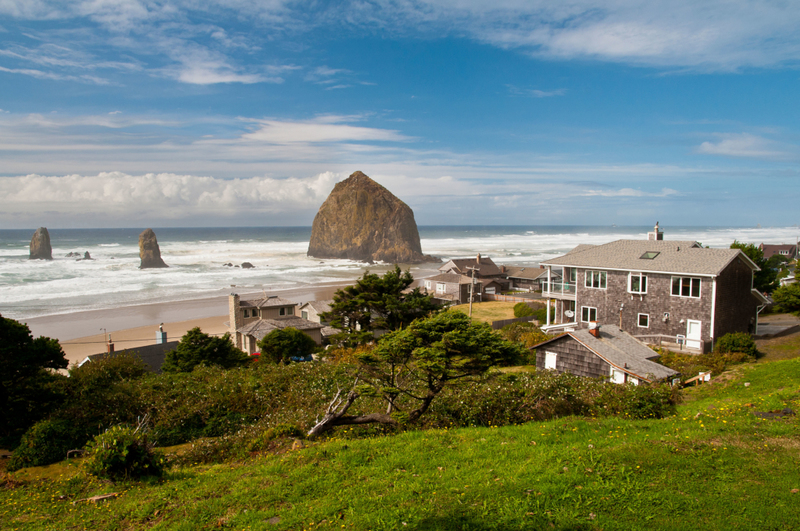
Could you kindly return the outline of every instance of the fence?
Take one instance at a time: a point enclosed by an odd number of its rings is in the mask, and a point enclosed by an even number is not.
[[[507,319],[503,320],[493,321],[491,326],[495,330],[500,329],[507,325],[518,322],[530,322],[535,320],[533,316],[526,316],[526,317]]]

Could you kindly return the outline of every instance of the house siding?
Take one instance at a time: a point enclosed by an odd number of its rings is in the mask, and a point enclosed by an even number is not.
[[[702,337],[705,341],[711,338],[711,317],[713,294],[713,279],[705,277],[694,277],[701,279],[700,298],[680,297],[671,295],[671,284],[673,275],[647,273],[647,293],[643,295],[628,293],[628,282],[629,272],[621,271],[607,271],[607,289],[585,288],[586,269],[579,269],[578,276],[576,316],[579,322],[581,317],[581,306],[597,307],[597,319],[600,324],[614,324],[632,335],[651,335],[660,334],[674,336],[680,334],[685,336],[687,329],[686,319],[701,321]],[[649,315],[649,328],[638,327],[639,313]],[[662,317],[667,311],[670,315],[666,323]],[[619,309],[624,302],[624,307],[620,315]],[[586,327],[587,323],[580,323],[580,327]]]
[[[751,334],[755,332],[755,325],[758,302],[751,292],[752,274],[751,269],[738,258],[717,278],[717,304],[715,310],[715,325],[714,338],[717,339],[724,335],[729,333],[746,331]]]
[[[610,376],[610,365],[569,335],[566,335],[536,349],[536,368],[544,371],[546,351],[557,353],[556,364],[556,369],[558,373],[568,372],[575,375],[585,377]]]

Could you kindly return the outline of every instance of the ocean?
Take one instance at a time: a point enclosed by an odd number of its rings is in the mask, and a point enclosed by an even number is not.
[[[35,230],[0,230],[0,314],[8,318],[19,319],[154,303],[199,299],[229,294],[234,287],[238,293],[260,292],[277,293],[283,289],[356,279],[367,270],[380,273],[392,266],[388,264],[369,265],[347,260],[322,260],[306,256],[311,227],[249,227],[245,228],[167,228],[155,229],[163,258],[170,268],[139,270],[138,237],[142,229],[49,229],[54,261],[28,260],[30,240]],[[539,226],[423,226],[419,228],[423,252],[445,259],[481,255],[490,257],[499,265],[534,265],[541,261],[561,255],[581,243],[601,244],[620,239],[644,239],[651,227]],[[800,227],[764,228],[704,227],[662,227],[667,240],[695,240],[712,247],[728,247],[735,239],[749,243],[794,243],[800,233]],[[406,265],[417,279],[435,274],[439,264]],[[93,260],[79,260],[66,254],[88,252]],[[226,263],[240,265],[245,262],[253,263],[254,269],[226,267]]]

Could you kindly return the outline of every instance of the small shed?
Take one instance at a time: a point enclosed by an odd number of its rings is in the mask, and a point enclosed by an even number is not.
[[[617,383],[630,383],[651,382],[676,377],[679,373],[651,360],[659,355],[636,338],[614,326],[609,325],[588,330],[584,329],[573,331],[533,346],[536,351],[536,368],[542,370],[555,370],[560,373],[567,372],[580,376],[591,377],[606,377]]]

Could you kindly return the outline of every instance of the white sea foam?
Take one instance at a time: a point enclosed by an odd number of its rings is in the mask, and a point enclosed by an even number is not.
[[[230,293],[232,285],[241,293],[275,290],[320,283],[356,279],[367,269],[379,273],[389,268],[389,264],[367,265],[346,260],[323,260],[306,256],[310,231],[306,229],[162,229],[157,231],[163,258],[170,268],[139,270],[138,230],[121,230],[51,231],[54,261],[28,260],[30,236],[22,231],[0,231],[0,313],[7,317],[22,318],[84,310],[206,297]],[[563,254],[577,245],[586,243],[601,244],[620,239],[644,239],[648,229],[581,227],[420,227],[422,248],[425,253],[444,258],[489,256],[498,264],[531,265]],[[735,239],[752,243],[794,243],[800,231],[797,227],[777,228],[665,228],[665,238],[669,240],[694,240],[713,247],[728,247]],[[434,274],[438,264],[423,264],[410,267],[417,278]],[[67,253],[90,251],[93,261],[66,257]],[[226,267],[227,263],[240,266],[245,262],[251,262],[256,268]]]

